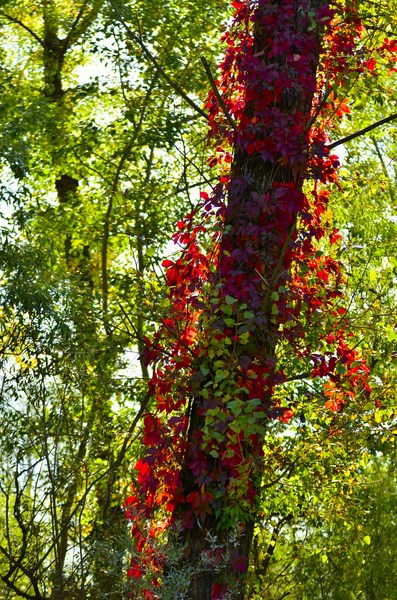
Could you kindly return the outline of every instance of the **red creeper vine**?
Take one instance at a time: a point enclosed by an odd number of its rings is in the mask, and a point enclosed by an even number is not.
[[[210,194],[202,191],[199,206],[179,223],[173,241],[182,248],[178,259],[164,261],[171,309],[153,340],[147,339],[146,360],[155,367],[150,387],[154,407],[144,416],[144,456],[137,462],[138,479],[126,503],[126,513],[131,522],[139,558],[132,561],[128,574],[137,579],[149,571],[153,578],[151,588],[145,592],[147,598],[159,597],[155,590],[160,584],[166,559],[159,551],[155,541],[168,530],[188,532],[198,527],[219,530],[246,525],[255,518],[260,491],[262,451],[268,422],[276,418],[287,423],[294,417],[294,407],[282,402],[279,390],[296,375],[297,366],[322,389],[325,409],[338,413],[343,406],[369,394],[368,369],[358,350],[351,347],[346,312],[342,302],[345,275],[331,248],[338,245],[342,235],[327,222],[327,207],[331,184],[337,183],[338,157],[327,150],[328,132],[349,109],[343,99],[347,80],[376,70],[376,59],[358,44],[362,34],[362,25],[353,2],[328,4],[312,0],[234,0],[234,23],[223,38],[227,48],[216,84],[224,105],[212,91],[206,102],[210,117],[209,140],[216,148],[209,165],[219,165],[222,177]],[[247,551],[230,556],[231,567],[238,574],[247,571]],[[223,598],[225,583],[212,580],[212,598]],[[395,42],[387,39],[378,53],[395,51]],[[183,542],[193,537],[182,533]]]

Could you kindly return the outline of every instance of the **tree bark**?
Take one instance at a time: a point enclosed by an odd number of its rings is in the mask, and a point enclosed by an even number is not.
[[[290,26],[289,34],[298,38],[300,34],[312,35],[315,50],[306,71],[312,87],[303,90],[297,85],[286,86],[271,106],[273,112],[282,114],[285,124],[291,115],[293,123],[299,114],[302,137],[297,141],[299,153],[306,156],[300,164],[285,160],[282,151],[267,159],[261,151],[248,151],[241,142],[244,132],[240,124],[235,139],[234,153],[225,219],[225,231],[222,237],[219,268],[215,282],[223,285],[223,296],[229,295],[248,304],[248,310],[255,316],[251,320],[251,340],[249,345],[237,345],[234,350],[238,358],[270,365],[272,369],[276,368],[276,349],[279,327],[272,317],[271,295],[288,277],[288,261],[284,258],[293,240],[300,206],[284,215],[281,223],[279,191],[291,185],[298,195],[302,193],[307,157],[308,144],[303,133],[309,120],[315,89],[315,83],[320,51],[320,26],[311,34],[306,34],[314,15],[323,3],[318,0],[293,0],[294,18]],[[212,600],[215,582],[226,582],[225,590],[236,600],[244,600],[245,575],[233,568],[233,557],[243,558],[248,563],[258,503],[253,501],[252,510],[239,537],[234,535],[238,523],[228,529],[221,526],[214,514],[206,515],[204,520],[196,518],[190,528],[182,532],[181,539],[186,548],[185,561],[194,567],[188,595],[189,600]],[[278,21],[274,22],[272,40],[262,24],[270,5],[282,15],[285,4],[280,0],[271,3],[260,0],[254,12],[254,56],[260,56],[260,68],[267,67],[277,70],[282,78],[286,56],[272,57],[270,52],[277,36]],[[206,419],[203,399],[198,393],[192,403],[190,414],[189,441],[191,449],[194,445],[197,434],[203,427]],[[259,499],[262,464],[261,449],[243,448],[244,456],[256,451],[255,461],[256,469],[251,474],[252,484]],[[213,552],[211,539],[224,548],[224,564],[213,562],[203,566],[203,554]],[[182,481],[186,494],[198,489],[197,481],[188,467],[191,456],[188,451]],[[246,121],[256,118],[258,111],[254,100],[246,102],[244,114]],[[258,140],[263,141],[275,134],[275,126],[267,124],[258,133]],[[248,242],[250,228],[261,226],[264,232],[255,243]],[[270,385],[261,401],[270,411],[274,386]],[[231,260],[229,255],[246,249],[249,243],[251,255],[247,258],[242,251],[241,259]],[[248,295],[237,282],[250,279],[251,291]],[[299,61],[301,49],[292,45],[289,50]],[[207,465],[216,470],[216,460],[207,454]],[[285,139],[296,136],[295,131],[285,131]],[[227,258],[222,258],[222,249],[226,250]],[[255,268],[252,256],[257,262],[259,268]],[[234,273],[241,273],[240,280]],[[229,501],[225,495],[224,504]]]

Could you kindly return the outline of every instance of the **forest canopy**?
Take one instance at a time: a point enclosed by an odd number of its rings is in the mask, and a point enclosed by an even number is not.
[[[0,89],[1,216],[0,221],[0,371],[1,375],[0,482],[0,596],[8,599],[53,600],[151,598],[305,600],[395,600],[397,587],[396,508],[396,272],[397,209],[396,200],[396,7],[393,2],[292,0],[149,0],[3,0],[0,5]]]

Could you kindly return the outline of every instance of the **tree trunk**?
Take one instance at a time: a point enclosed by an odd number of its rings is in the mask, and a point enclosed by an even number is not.
[[[252,16],[254,41],[250,56],[252,68],[239,58],[240,81],[245,80],[245,107],[234,135],[234,154],[225,215],[225,228],[220,246],[218,271],[214,284],[222,283],[222,297],[229,296],[245,304],[252,317],[248,317],[249,343],[234,345],[235,365],[266,365],[268,383],[261,398],[262,405],[269,415],[273,409],[273,389],[275,384],[276,356],[275,352],[279,331],[279,322],[274,318],[272,294],[289,279],[288,250],[294,242],[298,214],[303,207],[303,188],[308,152],[308,144],[305,127],[309,120],[316,84],[316,74],[320,50],[320,26],[313,26],[313,16],[323,3],[318,0],[260,1]],[[218,503],[217,518],[212,510],[202,518],[197,517],[180,536],[186,548],[185,561],[195,568],[188,595],[189,600],[209,600],[222,597],[226,592],[236,600],[244,600],[245,568],[248,563],[259,496],[262,465],[262,447],[265,441],[263,436],[253,444],[244,441],[240,456],[249,457],[254,467],[250,472],[250,482],[255,493],[249,515],[244,515],[244,528],[237,521],[226,528],[220,521],[219,503],[223,502],[226,508],[230,499],[226,493]],[[205,424],[208,401],[198,394],[194,398],[190,413],[189,444],[182,480],[185,492],[203,492],[204,488],[190,471],[189,464],[197,451],[197,439]],[[219,466],[219,461],[204,450],[208,471],[213,473]],[[224,549],[223,565],[217,560],[213,541]],[[230,329],[218,316],[217,327],[223,331]],[[286,39],[284,52],[275,47]],[[234,476],[232,471],[225,472],[229,482]],[[273,97],[266,105],[265,94],[270,93]],[[178,509],[181,514],[190,507],[184,505]],[[205,554],[214,559],[202,562]],[[273,80],[273,90],[269,82],[269,72]],[[306,43],[308,56],[304,55]],[[284,145],[278,142],[282,136]],[[297,65],[302,59],[304,66]]]

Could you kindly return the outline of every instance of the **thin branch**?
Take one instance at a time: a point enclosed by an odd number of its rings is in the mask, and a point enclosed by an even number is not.
[[[188,191],[188,190],[196,188],[202,188],[202,187],[206,182],[210,185],[215,182],[219,182],[219,177],[215,176],[205,181],[199,181],[193,184],[185,184],[182,188],[182,184],[176,187],[175,189],[175,193],[189,192]],[[193,204],[192,206],[191,204],[192,209],[194,208]]]
[[[118,165],[116,171],[110,193],[108,205],[104,220],[104,229],[101,254],[102,284],[102,291],[103,295],[102,302],[102,307],[105,330],[109,336],[111,331],[107,322],[108,302],[108,280],[107,257],[110,233],[111,216],[113,208],[113,200],[117,190],[123,167],[129,157],[141,130],[144,118],[149,105],[149,101],[157,80],[157,74],[155,74],[147,92],[145,98],[141,112],[139,122],[134,127],[134,132],[132,138],[125,147]]]
[[[2,11],[0,14],[7,18],[10,21],[20,26],[28,32],[43,48],[45,47],[45,43],[44,42],[33,30],[18,19],[10,15],[9,15]]]
[[[397,119],[397,112],[368,126],[362,129],[339,140],[328,145],[328,148],[331,149],[348,142],[358,137],[362,136],[380,126],[388,123],[393,121]]]
[[[269,544],[262,565],[261,574],[266,574],[271,560],[274,553],[279,534],[284,525],[288,523],[293,520],[293,515],[294,514],[290,513],[282,518],[277,524],[273,530],[270,543]]]
[[[203,171],[197,166],[195,162],[188,157],[185,152],[180,149],[171,139],[167,137],[167,139],[170,143],[175,149],[198,173],[202,178],[204,182],[208,185],[214,190],[214,186],[211,185],[211,181],[212,181],[219,178],[208,179],[205,175]]]
[[[206,59],[202,55],[201,60],[204,67],[210,84],[213,91],[224,114],[232,128],[237,132],[237,126],[235,122],[231,116],[221,95],[220,94],[212,74],[211,70],[210,65]]]
[[[27,600],[47,600],[47,597],[43,596],[37,596],[37,594],[33,595],[29,594],[28,593],[23,591],[18,587],[16,585],[7,575],[0,575],[1,580],[2,580],[7,587],[11,589],[18,595],[17,597],[23,598]]]
[[[108,470],[108,476],[106,484],[106,494],[103,509],[105,513],[108,510],[110,503],[113,486],[117,476],[117,472],[123,461],[129,448],[137,436],[133,438],[133,433],[146,409],[151,397],[151,393],[147,392],[141,403],[141,405],[125,437],[122,445],[116,457],[112,462]]]
[[[292,471],[293,467],[294,467],[298,460],[297,458],[296,460],[289,464],[288,465],[281,473],[276,479],[268,483],[262,485],[262,489],[268,489],[272,487],[276,484],[279,483],[286,473],[288,473],[288,478],[290,478]]]
[[[98,14],[101,7],[103,3],[103,0],[98,0],[94,2],[92,8],[84,18],[83,17],[85,9],[89,3],[88,0],[85,0],[78,13],[64,41],[65,47],[68,48],[77,41],[80,36],[85,32],[92,23]]]
[[[389,194],[394,204],[396,200],[392,185],[391,179],[380,148],[375,137],[371,136],[371,138],[370,138],[374,145],[376,153],[380,161],[382,168],[383,172],[389,183]]]
[[[116,193],[122,170],[126,161],[129,157],[134,144],[135,138],[135,134],[132,139],[127,143],[124,149],[117,168],[112,188],[109,195],[109,200],[106,213],[104,219],[104,228],[101,253],[102,286],[102,292],[103,296],[102,301],[102,308],[105,328],[107,335],[111,334],[107,321],[108,305],[108,278],[107,259],[110,231],[110,225],[111,215],[113,208],[113,200]]]
[[[73,22],[71,27],[65,39],[64,40],[65,46],[68,47],[74,36],[74,34],[83,15],[85,9],[88,3],[88,0],[85,0],[85,1],[82,5],[74,21]]]
[[[181,97],[199,114],[208,121],[209,119],[208,115],[182,90],[178,84],[173,81],[160,65],[157,59],[148,49],[143,42],[140,36],[139,36],[133,32],[124,19],[117,8],[113,0],[109,1],[114,10],[118,19],[125,29],[130,38],[138,44],[146,56],[152,63],[159,72],[163,78],[174,90]]]
[[[305,372],[289,377],[285,380],[289,382],[290,381],[301,380],[311,378],[311,372]]]

